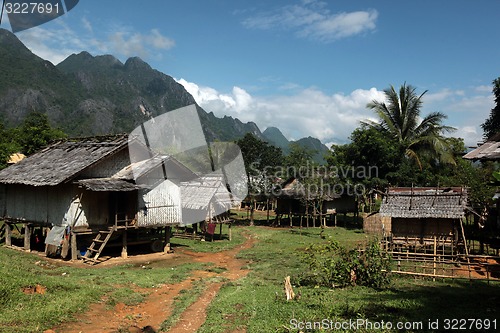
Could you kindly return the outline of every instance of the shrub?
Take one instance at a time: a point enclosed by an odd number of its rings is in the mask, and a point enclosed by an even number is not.
[[[362,250],[361,248],[348,250],[340,245],[336,242],[331,240],[323,244],[315,244],[307,248],[303,257],[303,261],[309,266],[310,270],[302,274],[299,282],[303,285],[308,285],[332,287],[341,287],[359,285],[377,288],[382,288],[389,283],[390,259],[386,253],[381,249],[377,240],[372,240]]]

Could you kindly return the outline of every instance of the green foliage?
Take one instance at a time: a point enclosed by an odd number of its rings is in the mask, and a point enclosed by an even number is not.
[[[347,249],[334,241],[330,241],[324,244],[314,244],[306,249],[303,259],[307,266],[310,267],[310,271],[304,274],[302,278],[301,283],[305,285],[313,285],[329,287],[342,287],[358,285],[376,288],[381,288],[387,286],[389,282],[390,259],[380,247],[378,241],[372,239],[361,252],[360,249]]]
[[[48,116],[46,114],[38,112],[31,112],[25,119],[22,124],[18,129],[18,139],[22,147],[22,152],[25,154],[30,155],[54,140],[66,137],[66,134],[61,130],[52,128],[49,122]]]
[[[12,154],[20,151],[21,147],[19,143],[16,139],[16,135],[17,131],[10,129],[6,129],[0,122],[0,169],[7,167],[7,162]]]
[[[361,166],[367,168],[375,166],[377,171],[370,179],[361,178],[354,174],[349,174],[348,178],[354,182],[363,182],[367,187],[378,188],[386,187],[388,179],[388,175],[396,171],[402,161],[402,150],[399,144],[374,128],[364,125],[353,131],[350,137],[352,143],[343,145],[334,145],[330,154],[327,158],[328,166],[347,169],[353,166]]]
[[[249,132],[243,138],[236,141],[237,145],[240,147],[247,172],[251,175],[255,175],[261,172],[273,170],[273,168],[279,166],[282,160],[282,153],[281,149],[273,146],[266,142],[259,139]]]
[[[495,107],[491,111],[488,119],[481,125],[484,131],[484,136],[486,140],[500,131],[500,77],[493,81],[493,93],[495,97]]]
[[[290,145],[290,152],[285,160],[285,165],[289,167],[294,167],[298,169],[302,167],[307,167],[312,164],[314,164],[313,157],[316,153],[316,151],[307,148],[297,143],[293,142]]]
[[[409,158],[415,161],[421,170],[424,160],[436,159],[442,162],[452,163],[454,162],[449,153],[447,142],[443,134],[447,132],[453,132],[455,128],[443,125],[442,122],[448,117],[442,113],[438,112],[431,113],[420,120],[420,115],[422,104],[422,98],[426,91],[418,96],[415,88],[405,83],[400,88],[398,93],[392,85],[383,91],[385,92],[387,103],[374,100],[366,106],[373,110],[379,118],[379,122],[367,121],[366,124],[376,129],[391,139],[399,143],[404,150],[404,154]]]

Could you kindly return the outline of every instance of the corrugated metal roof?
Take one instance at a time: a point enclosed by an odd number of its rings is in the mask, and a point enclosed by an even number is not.
[[[228,210],[231,206],[230,194],[224,184],[222,175],[211,175],[209,176],[203,176],[196,180],[188,182],[183,182],[180,187],[182,207],[190,209],[207,209],[213,198],[218,205],[226,207]]]
[[[464,159],[477,160],[500,160],[500,133],[499,133],[489,139],[477,148],[463,156]]]
[[[453,187],[455,188],[438,189],[434,188],[390,188],[380,207],[380,214],[384,216],[389,216],[399,218],[449,218],[456,219],[464,217],[467,204],[467,193],[466,189]]]
[[[113,154],[127,146],[127,135],[113,136],[97,137],[59,141],[24,159],[19,162],[0,171],[0,183],[9,184],[20,184],[36,186],[52,186],[67,182],[73,179],[77,174],[104,158]]]

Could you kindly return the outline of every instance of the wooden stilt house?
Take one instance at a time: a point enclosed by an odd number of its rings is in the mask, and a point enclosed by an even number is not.
[[[385,233],[388,237],[389,246],[395,251],[419,250],[433,252],[433,249],[448,254],[454,254],[464,251],[465,243],[465,237],[462,222],[466,213],[468,201],[467,189],[459,187],[451,187],[447,188],[389,188],[382,202],[380,209],[380,215],[392,219],[386,225]]]
[[[292,177],[283,183],[280,188],[275,190],[276,206],[276,220],[279,224],[281,219],[284,215],[288,215],[291,227],[293,216],[298,216],[302,220],[305,216],[307,226],[309,226],[309,218],[312,218],[313,224],[315,219],[319,218],[321,223],[326,224],[326,218],[331,216],[335,217],[337,213],[343,213],[345,214],[350,212],[357,213],[357,200],[356,196],[345,193],[335,193],[329,186],[325,185],[321,188],[313,185],[309,188],[297,179]]]
[[[132,235],[133,230],[144,229],[157,231],[151,233],[160,235],[155,239],[158,250],[163,245],[168,249],[170,231],[166,229],[182,222],[182,214],[179,183],[197,177],[189,169],[173,159],[163,156],[153,156],[131,166],[128,147],[129,141],[127,135],[120,135],[59,141],[11,166],[0,171],[0,215],[6,222],[6,244],[11,245],[11,234],[12,226],[21,222],[24,226],[24,249],[30,249],[33,228],[51,228],[46,237],[47,251],[62,247],[61,253],[63,257],[68,256],[68,249],[71,248],[71,259],[78,259],[81,247],[87,248],[84,258],[96,261],[107,243],[113,238],[119,237],[123,246],[122,255],[127,256],[127,247],[132,241],[126,237]],[[83,241],[90,237],[90,241]]]

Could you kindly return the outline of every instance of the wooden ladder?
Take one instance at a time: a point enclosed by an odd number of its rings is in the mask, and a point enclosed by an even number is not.
[[[98,263],[97,259],[98,259],[101,253],[115,230],[113,227],[106,230],[100,230],[99,232],[93,240],[92,244],[90,246],[83,257],[84,262],[94,265],[94,264]],[[96,244],[98,246],[96,249]]]

